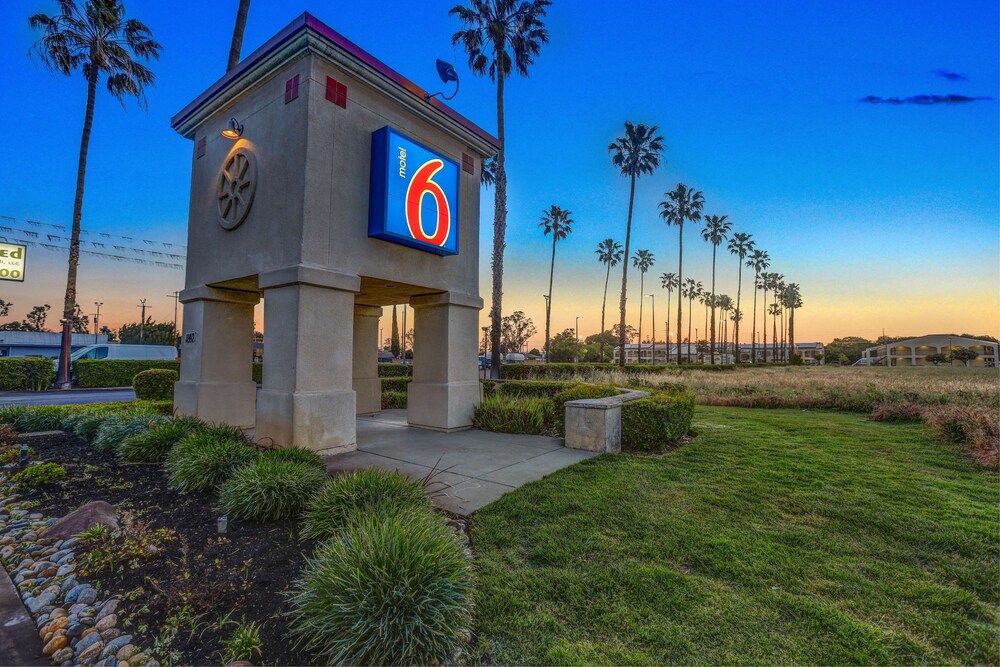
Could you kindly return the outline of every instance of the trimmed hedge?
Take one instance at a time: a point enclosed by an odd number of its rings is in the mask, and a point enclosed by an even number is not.
[[[25,358],[6,358],[0,359],[0,391],[44,391],[55,381],[55,364],[52,359],[27,357]]]
[[[389,377],[381,380],[381,388],[382,392],[399,392],[406,393],[408,384],[411,382],[412,378],[408,377]]]
[[[403,409],[407,408],[408,400],[408,395],[406,392],[388,391],[383,391],[381,395],[381,409],[385,410],[392,409]]]
[[[174,383],[179,380],[179,372],[167,369],[150,369],[139,373],[134,378],[132,384],[137,400],[173,400]]]
[[[378,363],[378,377],[384,378],[411,377],[413,367],[411,364],[391,363]]]
[[[485,393],[489,395],[502,395],[514,397],[534,397],[549,398],[562,391],[578,386],[578,382],[560,381],[549,381],[535,380],[528,381],[490,382],[489,386],[484,383]]]
[[[553,380],[587,374],[596,371],[618,371],[622,368],[616,364],[606,363],[552,363],[548,364],[505,364],[501,369],[501,378],[505,380]],[[688,370],[711,371],[730,371],[736,368],[736,364],[680,364],[629,364],[624,368],[627,375],[641,375]]]
[[[72,372],[77,385],[84,388],[115,387],[127,387],[132,386],[135,376],[144,371],[151,369],[167,369],[179,372],[180,361],[171,360],[82,360],[73,361]]]
[[[660,392],[641,399],[625,402],[622,407],[622,450],[627,451],[662,452],[669,445],[679,440],[687,434],[690,429],[694,411],[695,399],[694,394],[679,392]]]

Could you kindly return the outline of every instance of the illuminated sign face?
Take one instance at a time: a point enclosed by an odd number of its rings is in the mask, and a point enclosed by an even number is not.
[[[24,278],[26,247],[23,245],[6,243],[0,242],[0,280],[24,282]]]
[[[387,126],[373,133],[369,218],[369,236],[441,255],[453,255],[458,253],[459,222],[459,167],[455,162],[412,140]]]

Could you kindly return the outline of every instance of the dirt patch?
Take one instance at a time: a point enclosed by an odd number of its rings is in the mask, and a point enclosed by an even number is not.
[[[312,664],[308,656],[296,651],[287,635],[285,594],[304,565],[305,556],[312,553],[315,544],[299,539],[297,521],[257,523],[229,518],[227,534],[220,535],[217,528],[220,512],[213,494],[185,495],[170,489],[161,464],[126,464],[113,455],[99,453],[75,435],[61,434],[30,439],[38,460],[57,462],[67,470],[66,478],[51,486],[20,492],[20,499],[37,503],[35,511],[58,518],[88,502],[102,499],[112,504],[146,534],[157,534],[166,539],[150,540],[156,546],[140,557],[113,560],[100,553],[87,560],[85,548],[77,547],[78,567],[93,565],[99,572],[78,577],[102,590],[123,597],[120,614],[144,646],[156,646],[162,660],[183,664],[219,664],[223,658],[223,640],[232,633],[237,622],[255,622],[260,625],[264,654],[252,661],[256,664]]]

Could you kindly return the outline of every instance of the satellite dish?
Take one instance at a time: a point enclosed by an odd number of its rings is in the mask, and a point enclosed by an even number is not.
[[[436,67],[438,75],[443,83],[456,82],[456,91],[451,96],[444,96],[443,91],[431,94],[425,93],[424,100],[429,103],[432,98],[440,95],[445,100],[453,99],[457,95],[459,83],[459,77],[453,65],[441,59],[436,59]]]
[[[438,74],[443,83],[448,83],[453,81],[458,82],[458,76],[453,66],[449,63],[440,59],[436,59],[436,66]]]

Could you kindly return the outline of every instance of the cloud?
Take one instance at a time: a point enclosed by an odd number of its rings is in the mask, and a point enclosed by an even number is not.
[[[942,69],[932,70],[932,73],[945,79],[952,82],[964,81],[968,81],[968,78],[964,74]]]
[[[885,97],[870,95],[857,101],[868,104],[879,104],[902,105],[906,104],[925,105],[950,104],[963,104],[980,101],[991,101],[995,98],[986,96],[973,97],[962,95],[948,94],[950,95],[939,95],[923,94],[904,98],[894,97]]]

